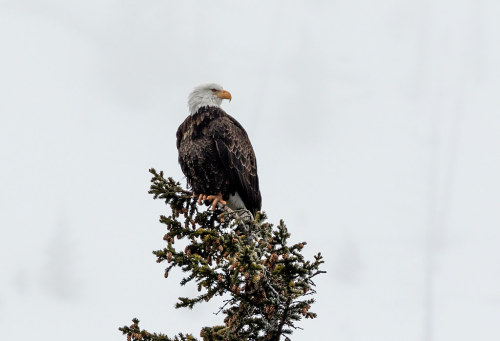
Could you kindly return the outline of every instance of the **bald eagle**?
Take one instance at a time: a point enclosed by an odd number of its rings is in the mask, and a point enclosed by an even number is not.
[[[182,170],[194,194],[198,199],[198,204],[207,201],[212,203],[212,208],[214,211],[218,202],[234,210],[241,209],[248,209],[254,216],[261,208],[261,197],[257,172],[257,164],[255,154],[245,129],[235,119],[220,108],[223,99],[231,100],[231,94],[218,84],[211,83],[198,86],[190,94],[188,100],[190,114],[179,127],[176,135],[177,139],[178,159]]]

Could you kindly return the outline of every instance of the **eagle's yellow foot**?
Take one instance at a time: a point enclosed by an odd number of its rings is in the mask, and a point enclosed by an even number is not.
[[[205,200],[212,201],[212,210],[215,210],[217,203],[221,203],[224,207],[226,205],[226,201],[223,200],[222,195],[220,192],[218,195],[211,195],[207,196]]]
[[[217,195],[213,195],[199,194],[198,197],[198,204],[201,205],[203,201],[207,201],[212,202],[211,206],[213,211],[214,210],[216,209],[217,203],[221,203],[222,205],[226,205],[226,201],[224,199],[223,201],[222,194],[220,193]]]
[[[205,197],[207,196],[203,194],[199,194],[197,202],[199,206],[200,204],[201,206],[202,202],[204,195]]]

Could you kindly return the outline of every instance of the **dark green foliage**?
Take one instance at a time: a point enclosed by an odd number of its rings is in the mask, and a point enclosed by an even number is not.
[[[198,340],[190,334],[185,335],[181,333],[173,338],[170,338],[163,334],[150,333],[145,330],[140,330],[139,325],[138,327],[139,321],[137,318],[132,319],[133,324],[130,327],[126,326],[119,328],[123,333],[127,335],[127,341],[135,340],[150,341],[193,341]]]
[[[323,262],[321,254],[316,255],[313,261],[306,261],[300,252],[307,243],[288,245],[289,234],[283,220],[276,226],[266,222],[265,214],[259,212],[253,222],[239,217],[248,212],[236,212],[228,210],[200,211],[195,198],[171,178],[165,179],[162,172],[158,173],[151,169],[153,175],[150,193],[157,199],[162,199],[170,206],[172,213],[169,217],[161,216],[159,221],[166,225],[167,231],[164,237],[167,245],[164,249],[153,252],[159,262],[167,262],[165,278],[174,267],[180,267],[186,274],[180,283],[183,285],[194,280],[200,293],[197,297],[180,297],[176,307],[192,307],[199,302],[208,301],[218,295],[228,297],[219,311],[225,315],[223,326],[207,327],[203,328],[200,334],[203,340],[268,340],[279,341],[282,335],[288,341],[296,322],[303,318],[313,318],[317,315],[309,310],[314,300],[310,296],[315,293],[312,277],[323,272],[318,269]],[[137,319],[131,327],[123,327],[119,329],[131,340],[159,341],[176,340],[197,340],[190,335],[185,336],[181,334],[173,338],[160,334],[152,334],[139,328]],[[185,240],[188,244],[182,249],[176,248],[175,239]]]

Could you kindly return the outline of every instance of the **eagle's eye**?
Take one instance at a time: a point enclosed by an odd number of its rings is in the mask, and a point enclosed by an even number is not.
[[[212,89],[210,90],[214,93],[218,91],[216,89]]]

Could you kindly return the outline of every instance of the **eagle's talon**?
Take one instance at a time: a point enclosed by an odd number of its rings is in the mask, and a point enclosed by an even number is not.
[[[212,195],[200,194],[199,193],[197,202],[199,206],[200,205],[205,202],[208,201],[207,206],[209,203],[211,207],[214,212],[218,203],[222,204],[224,206],[227,204],[225,200],[223,200],[221,192],[217,195]]]
[[[224,206],[225,204],[226,206],[226,202],[227,201],[223,200],[222,195],[220,192],[218,195],[210,195],[206,197],[207,202],[208,201],[212,201],[212,202],[211,206],[213,211],[215,211],[217,204],[220,203]]]

